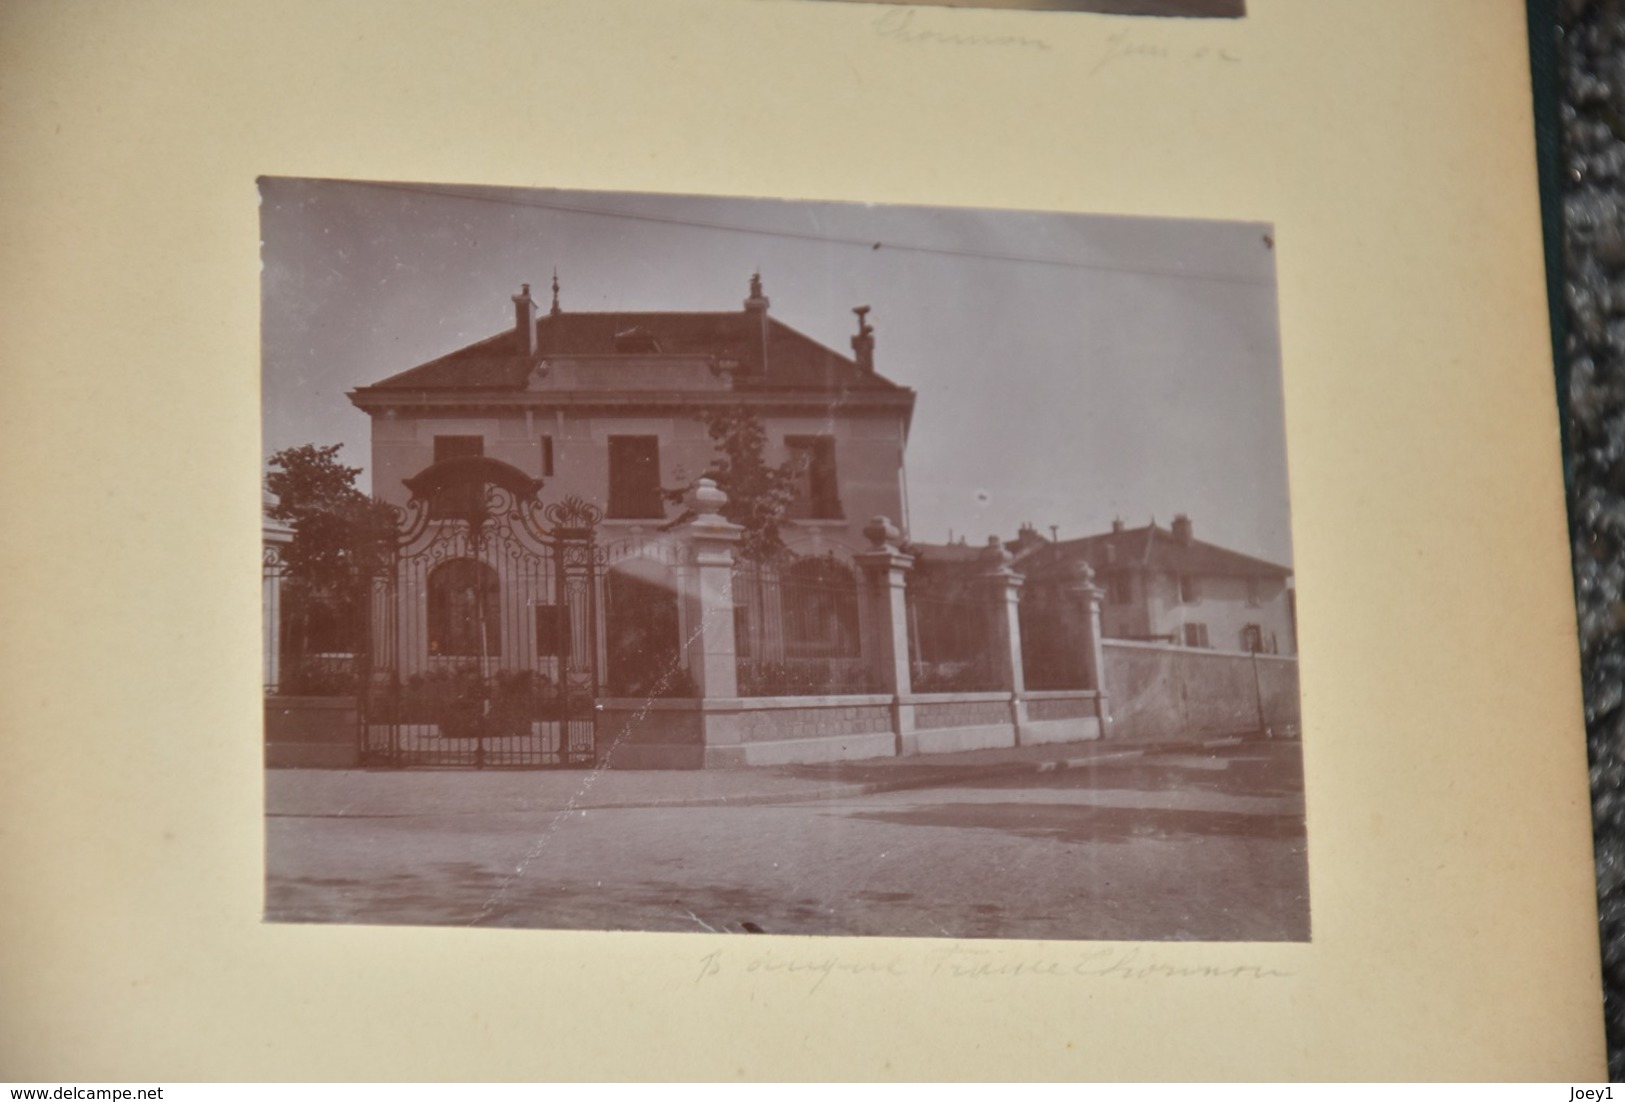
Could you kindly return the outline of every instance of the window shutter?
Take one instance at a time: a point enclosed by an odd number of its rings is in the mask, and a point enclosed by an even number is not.
[[[617,518],[658,518],[665,514],[660,492],[658,436],[611,436],[609,440],[609,474],[610,478],[608,515]]]

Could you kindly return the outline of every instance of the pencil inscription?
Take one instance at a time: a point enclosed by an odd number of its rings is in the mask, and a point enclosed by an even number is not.
[[[899,8],[888,11],[873,22],[875,36],[895,41],[913,44],[929,44],[980,47],[1012,47],[1048,52],[1052,48],[1047,41],[1025,35],[1011,34],[992,35],[943,31],[918,23],[916,10],[907,8]]]
[[[1121,30],[1108,35],[1104,49],[1090,70],[1090,76],[1096,75],[1113,63],[1136,60],[1170,62],[1236,64],[1242,59],[1227,49],[1206,45],[1194,47],[1179,47],[1138,37],[1128,30]]]
[[[955,945],[930,951],[914,961],[898,956],[863,961],[835,954],[802,956],[764,951],[741,958],[719,949],[702,956],[695,984],[727,974],[805,976],[811,981],[807,993],[818,992],[834,975],[908,977],[969,981],[1000,978],[1043,980],[1092,979],[1118,980],[1203,979],[1252,981],[1291,978],[1291,972],[1251,963],[1232,964],[1216,963],[1177,964],[1162,960],[1137,948],[1093,950],[1071,958],[1015,955],[996,950]]]

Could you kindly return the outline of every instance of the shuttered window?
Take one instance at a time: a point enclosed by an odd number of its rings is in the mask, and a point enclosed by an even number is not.
[[[798,493],[792,508],[793,516],[822,519],[840,519],[843,515],[839,496],[834,438],[830,436],[788,436],[785,441],[798,470]]]
[[[469,484],[443,490],[432,499],[430,516],[437,518],[469,517],[480,505],[485,486],[478,484]],[[434,462],[438,463],[455,458],[483,456],[483,435],[436,435],[434,439]]]
[[[659,442],[656,436],[610,436],[609,441],[609,497],[607,515],[613,518],[662,518],[665,513],[661,492],[659,469]]]

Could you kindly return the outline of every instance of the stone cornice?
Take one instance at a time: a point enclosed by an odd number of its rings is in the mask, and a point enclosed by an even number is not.
[[[371,415],[391,410],[405,412],[551,409],[555,408],[625,410],[646,408],[666,412],[676,409],[740,406],[767,411],[783,410],[828,412],[832,406],[845,410],[894,410],[911,414],[916,396],[912,390],[831,393],[820,391],[739,392],[580,391],[562,392],[499,390],[444,393],[359,387],[347,393],[352,404]]]

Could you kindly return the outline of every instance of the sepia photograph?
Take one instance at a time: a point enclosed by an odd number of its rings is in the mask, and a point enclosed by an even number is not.
[[[693,196],[264,177],[261,181],[266,919],[273,922],[1056,940],[1308,941],[1310,934],[1296,611],[1272,226],[1256,223]]]

